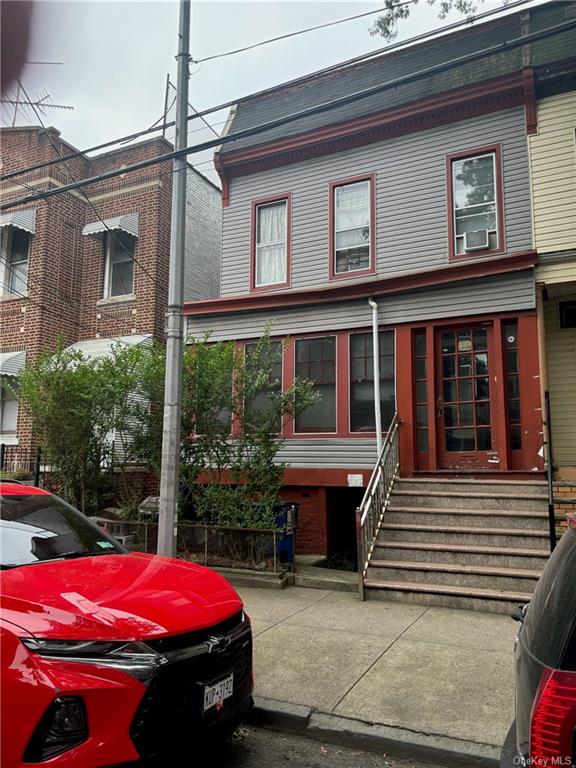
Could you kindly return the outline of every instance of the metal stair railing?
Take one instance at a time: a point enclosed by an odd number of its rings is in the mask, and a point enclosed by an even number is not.
[[[379,456],[362,501],[356,512],[357,551],[358,555],[359,599],[364,600],[364,582],[372,554],[385,511],[388,505],[393,484],[398,472],[399,464],[399,444],[398,437],[399,421],[397,411],[392,419]]]

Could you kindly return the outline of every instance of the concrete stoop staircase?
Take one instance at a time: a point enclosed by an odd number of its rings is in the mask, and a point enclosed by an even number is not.
[[[389,506],[384,516],[365,581],[366,597],[505,613],[511,613],[518,605],[528,601],[549,555],[549,545],[546,483],[537,481],[521,482],[482,480],[405,479],[397,478],[394,483]]]

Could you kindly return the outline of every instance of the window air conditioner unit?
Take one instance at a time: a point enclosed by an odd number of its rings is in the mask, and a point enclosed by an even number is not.
[[[489,233],[487,229],[481,229],[483,230],[469,231],[464,233],[464,251],[473,251],[487,249],[489,246]]]

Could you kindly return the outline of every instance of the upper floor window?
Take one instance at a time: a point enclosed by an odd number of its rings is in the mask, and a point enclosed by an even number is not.
[[[301,339],[295,340],[295,353],[296,357],[295,370],[296,377],[312,380],[315,390],[320,396],[316,403],[297,415],[295,421],[295,433],[313,433],[336,432],[336,336],[326,336]]]
[[[288,241],[289,219],[289,198],[285,198],[254,205],[254,225],[255,232],[253,262],[252,288],[263,288],[271,286],[279,286],[288,284],[289,258],[289,245]]]
[[[350,432],[375,431],[374,385],[373,342],[372,333],[355,333],[350,335]],[[388,428],[395,411],[395,374],[394,351],[394,330],[379,331],[379,365],[381,416],[381,424],[384,431]]]
[[[495,252],[503,250],[502,213],[502,205],[500,177],[500,153],[498,146],[489,151],[467,156],[449,157],[450,168],[451,202],[450,220],[451,254],[455,256],[461,256],[478,252]]]
[[[26,295],[28,279],[28,265],[31,236],[29,232],[14,226],[4,226],[2,230],[2,260],[0,266],[0,273],[2,277],[2,294]]]
[[[372,271],[373,263],[373,222],[372,177],[364,179],[331,184],[331,236],[332,246],[330,274],[332,278],[351,273]]]
[[[107,232],[106,237],[105,273],[104,282],[104,298],[134,294],[134,254],[136,237],[119,230]]]

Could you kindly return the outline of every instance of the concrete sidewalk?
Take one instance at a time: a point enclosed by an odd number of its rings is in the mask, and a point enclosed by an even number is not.
[[[306,706],[314,711],[413,732],[416,736],[437,737],[468,743],[473,752],[490,756],[493,763],[514,715],[513,645],[517,626],[508,616],[379,601],[360,602],[355,594],[294,587],[282,591],[253,588],[239,588],[253,622],[255,667],[255,694],[260,697]]]

